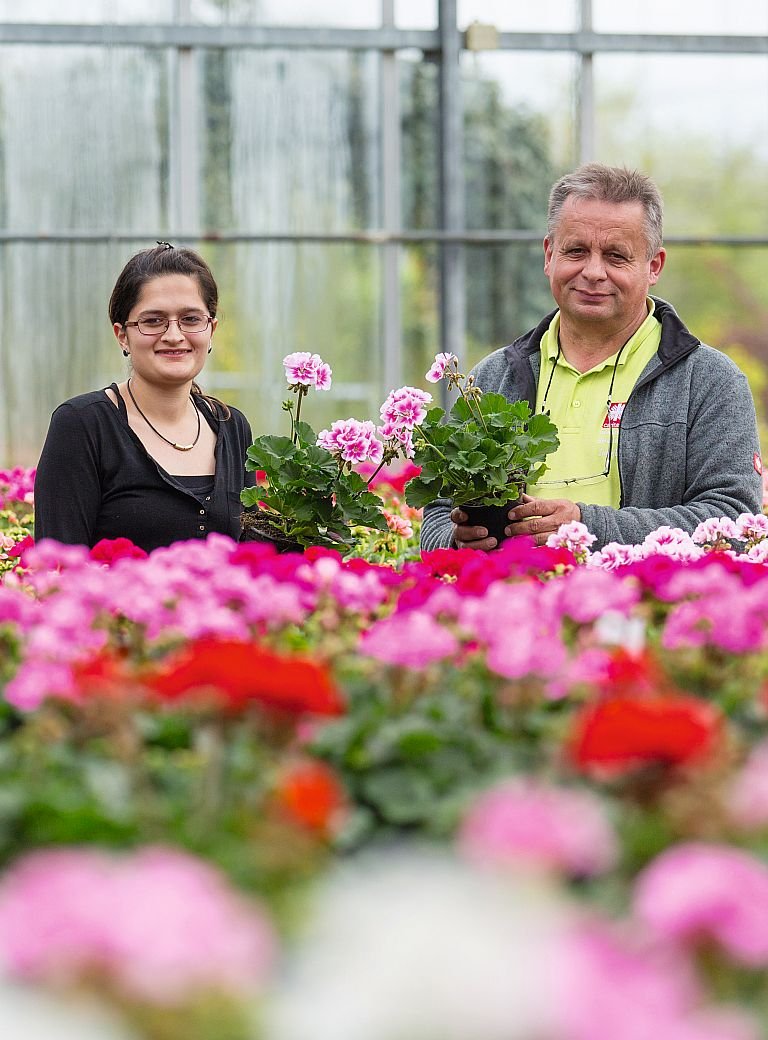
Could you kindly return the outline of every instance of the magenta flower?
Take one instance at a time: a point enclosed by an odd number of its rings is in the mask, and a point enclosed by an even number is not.
[[[271,927],[261,910],[242,899],[213,867],[185,853],[171,849],[149,847],[121,858],[93,850],[67,849],[33,852],[21,860],[0,880],[0,959],[14,978],[36,982],[74,982],[102,972],[127,996],[169,1005],[207,989],[246,994],[264,984],[275,944]]]
[[[446,369],[453,363],[458,361],[456,355],[449,353],[438,353],[435,357],[433,364],[425,376],[426,380],[433,383],[437,383],[444,377]]]
[[[340,460],[357,464],[368,462],[376,464],[381,462],[384,449],[382,444],[376,437],[376,429],[373,422],[350,418],[346,420],[338,420],[332,423],[330,430],[322,430],[317,437],[317,445],[324,448]]]
[[[331,367],[321,359],[318,354],[301,351],[289,354],[283,360],[287,382],[290,387],[313,387],[318,390],[326,391],[330,389],[332,372]]]
[[[640,874],[635,886],[634,909],[638,918],[666,939],[686,943],[708,940],[715,940],[738,962],[755,967],[768,965],[768,866],[741,849],[721,845],[691,842],[677,845],[662,853]]]
[[[495,787],[481,795],[470,808],[460,829],[459,845],[469,860],[480,865],[543,867],[575,876],[597,875],[611,868],[617,859],[617,845],[613,831],[597,797],[587,792],[552,787],[532,781],[514,780]]]

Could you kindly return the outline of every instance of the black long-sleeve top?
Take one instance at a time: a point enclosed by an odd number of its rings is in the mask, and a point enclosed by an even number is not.
[[[202,416],[217,435],[213,486],[199,491],[182,485],[182,479],[170,474],[152,458],[129,425],[124,401],[112,383],[119,404],[116,408],[103,389],[80,395],[60,405],[53,414],[35,479],[35,540],[49,537],[68,544],[95,545],[99,540],[125,537],[148,552],[179,540],[207,537],[210,532],[220,532],[236,539],[240,536],[241,488],[254,483],[254,474],[245,472],[246,451],[252,440],[250,426],[242,413],[233,407],[229,419],[218,417],[198,394],[192,397]]]

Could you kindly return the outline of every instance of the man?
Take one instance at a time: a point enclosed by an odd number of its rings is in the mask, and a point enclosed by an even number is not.
[[[477,386],[513,400],[526,399],[536,411],[548,411],[559,432],[561,447],[547,459],[548,470],[509,513],[508,536],[533,535],[539,545],[564,522],[582,521],[596,538],[593,550],[611,542],[636,543],[662,524],[692,532],[702,519],[760,512],[762,504],[762,468],[754,406],[745,375],[723,353],[703,344],[685,327],[669,304],[648,294],[664,268],[666,254],[662,244],[662,199],[653,181],[639,172],[592,163],[581,167],[554,184],[550,197],[543,265],[558,309],[514,343],[487,356],[474,371]],[[467,515],[444,499],[426,508],[422,532],[423,549],[451,546],[490,550],[498,544],[485,528],[466,525]]]

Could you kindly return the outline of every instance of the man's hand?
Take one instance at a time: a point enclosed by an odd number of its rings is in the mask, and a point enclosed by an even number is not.
[[[537,545],[544,545],[549,535],[554,532],[563,524],[581,520],[580,510],[577,504],[567,499],[539,499],[523,494],[523,504],[514,508],[510,512],[511,523],[505,532],[510,536],[533,535]],[[485,546],[473,546],[481,548]]]
[[[453,541],[457,548],[461,549],[466,548],[489,551],[497,547],[497,540],[494,536],[489,537],[487,529],[481,526],[470,526],[465,524],[469,516],[459,508],[454,508],[449,516],[454,524],[454,530]]]

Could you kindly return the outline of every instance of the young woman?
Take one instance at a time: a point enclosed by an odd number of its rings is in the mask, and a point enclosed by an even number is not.
[[[118,278],[108,306],[114,334],[130,367],[130,376],[122,383],[75,397],[55,410],[37,470],[35,486],[35,539],[53,538],[65,543],[93,546],[99,539],[125,537],[147,551],[184,539],[204,538],[213,531],[240,537],[240,490],[254,478],[244,470],[246,451],[252,440],[250,427],[241,412],[203,394],[196,381],[212,348],[218,298],[217,285],[205,261],[194,251],[163,243],[132,256]]]

